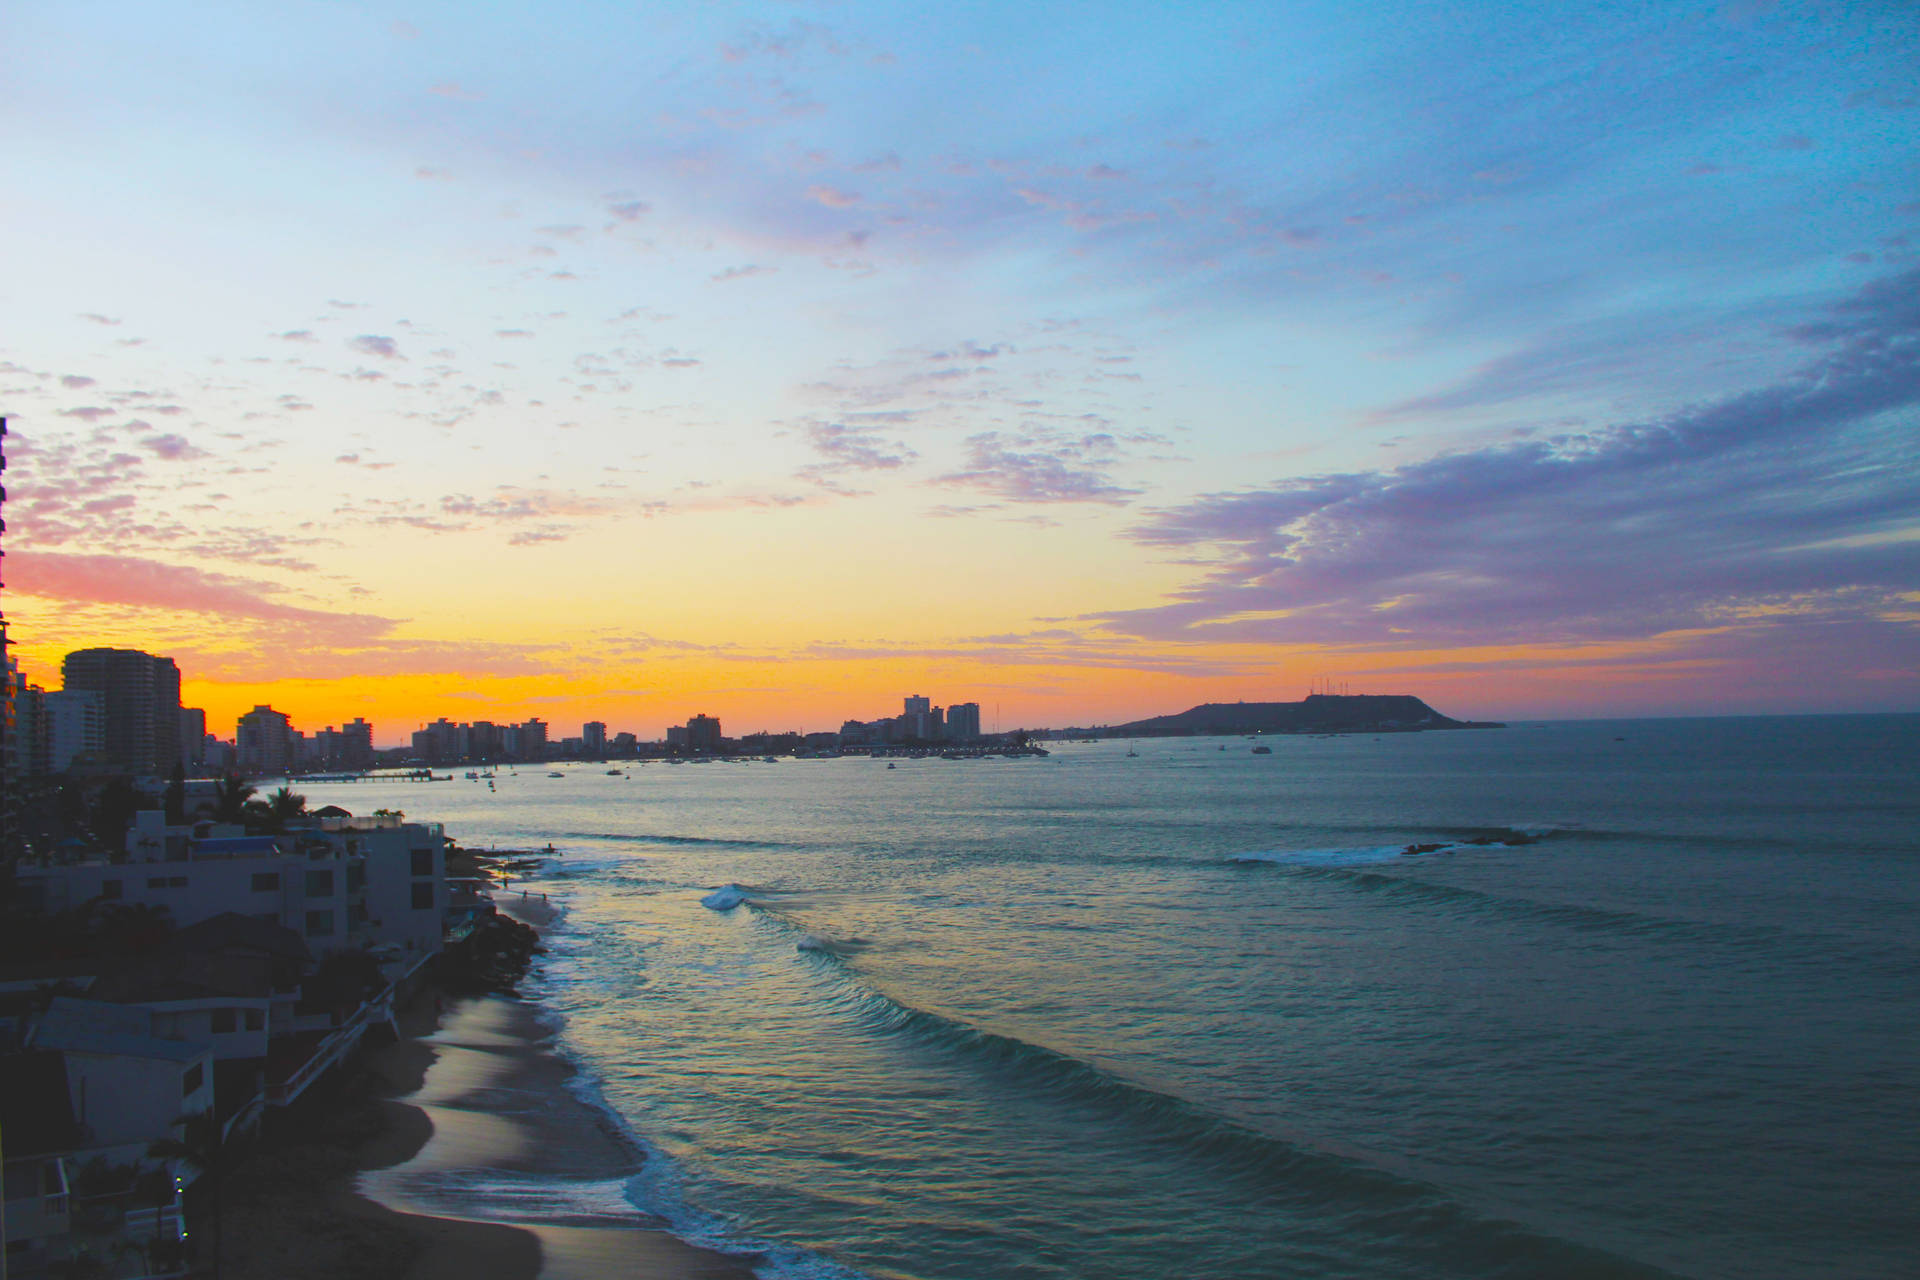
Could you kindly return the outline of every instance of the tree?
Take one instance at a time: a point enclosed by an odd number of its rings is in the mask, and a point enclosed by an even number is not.
[[[115,861],[124,860],[126,832],[141,804],[141,797],[129,777],[114,777],[107,780],[94,799],[91,824],[93,833]]]
[[[216,783],[214,817],[216,821],[226,823],[239,823],[245,820],[246,804],[257,790],[238,774],[230,774]]]
[[[249,825],[273,834],[284,833],[289,822],[306,813],[306,800],[304,796],[292,792],[290,787],[282,786],[265,800],[255,799],[245,804],[245,814]]]
[[[176,761],[168,784],[164,794],[165,821],[170,825],[179,825],[185,823],[185,777],[183,764]]]

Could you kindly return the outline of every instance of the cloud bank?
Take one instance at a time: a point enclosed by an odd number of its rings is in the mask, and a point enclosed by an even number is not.
[[[1129,530],[1133,541],[1199,558],[1208,571],[1169,604],[1102,615],[1105,626],[1143,638],[1317,644],[1386,648],[1641,640],[1677,632],[1803,626],[1883,654],[1890,639],[1920,656],[1920,430],[1920,270],[1872,284],[1791,333],[1819,353],[1794,374],[1771,385],[1644,421],[1591,431],[1509,441],[1382,471],[1307,476],[1248,490],[1212,494],[1155,512]]]

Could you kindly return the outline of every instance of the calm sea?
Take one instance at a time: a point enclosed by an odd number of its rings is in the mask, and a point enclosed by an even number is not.
[[[1528,723],[1497,731],[1271,740],[1267,756],[1243,738],[1059,744],[1047,760],[705,764],[500,771],[496,783],[304,788],[313,799],[440,820],[467,845],[559,846],[550,892],[568,911],[531,989],[558,1015],[585,1087],[653,1153],[638,1176],[612,1184],[537,1187],[506,1177],[441,1190],[475,1208],[592,1216],[648,1210],[698,1241],[769,1251],[768,1274],[948,1280],[1180,1277],[1889,1277],[1914,1275],[1920,1228],[1920,716]],[[1536,843],[1462,844],[1517,831]]]

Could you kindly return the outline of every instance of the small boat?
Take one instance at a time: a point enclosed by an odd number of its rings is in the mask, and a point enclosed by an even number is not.
[[[625,776],[620,769],[610,769],[606,771],[606,776]]]
[[[1126,754],[1128,758],[1137,758],[1138,754],[1137,752],[1130,749]]]
[[[890,762],[886,765],[887,769],[892,770],[896,768],[896,764]]]
[[[558,771],[550,771],[548,775],[551,778],[565,778],[565,773]]]
[[[1257,746],[1251,749],[1251,754],[1264,755],[1272,755],[1271,748],[1264,746]]]

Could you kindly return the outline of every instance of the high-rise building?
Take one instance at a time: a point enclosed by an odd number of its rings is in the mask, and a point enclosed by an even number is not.
[[[686,726],[688,746],[694,750],[717,751],[721,744],[721,724],[719,719],[702,714],[698,714],[690,718]]]
[[[180,762],[190,770],[203,763],[202,745],[206,734],[206,715],[203,709],[182,707],[179,713]]]
[[[549,738],[547,725],[536,717],[519,726],[519,757],[526,760],[537,761],[545,758]]]
[[[927,715],[931,708],[930,698],[912,694],[904,699],[904,715],[910,717]]]
[[[12,764],[16,779],[43,776],[49,772],[48,761],[47,721],[44,699],[46,695],[40,686],[29,683],[24,675],[16,669],[12,672]]]
[[[502,728],[493,722],[483,720],[473,722],[469,727],[469,750],[472,758],[479,761],[497,760],[503,753]]]
[[[48,772],[64,772],[81,756],[103,756],[107,751],[107,721],[104,698],[98,693],[88,690],[65,690],[45,693],[41,698],[46,734],[46,767]]]
[[[104,704],[107,758],[118,767],[139,772],[165,774],[180,757],[180,674],[174,660],[135,650],[92,648],[69,653],[62,662],[64,690],[100,693]]]
[[[596,721],[583,724],[582,741],[582,752],[591,756],[605,756],[607,746],[606,723]]]
[[[349,769],[365,769],[371,767],[374,759],[371,724],[359,717],[341,726],[342,750],[340,766]]]
[[[237,724],[236,743],[238,767],[242,772],[254,774],[285,773],[293,765],[294,737],[289,717],[263,704],[240,717]]]
[[[963,703],[950,706],[946,711],[947,738],[963,741],[975,740],[981,737],[980,710],[978,703]]]

